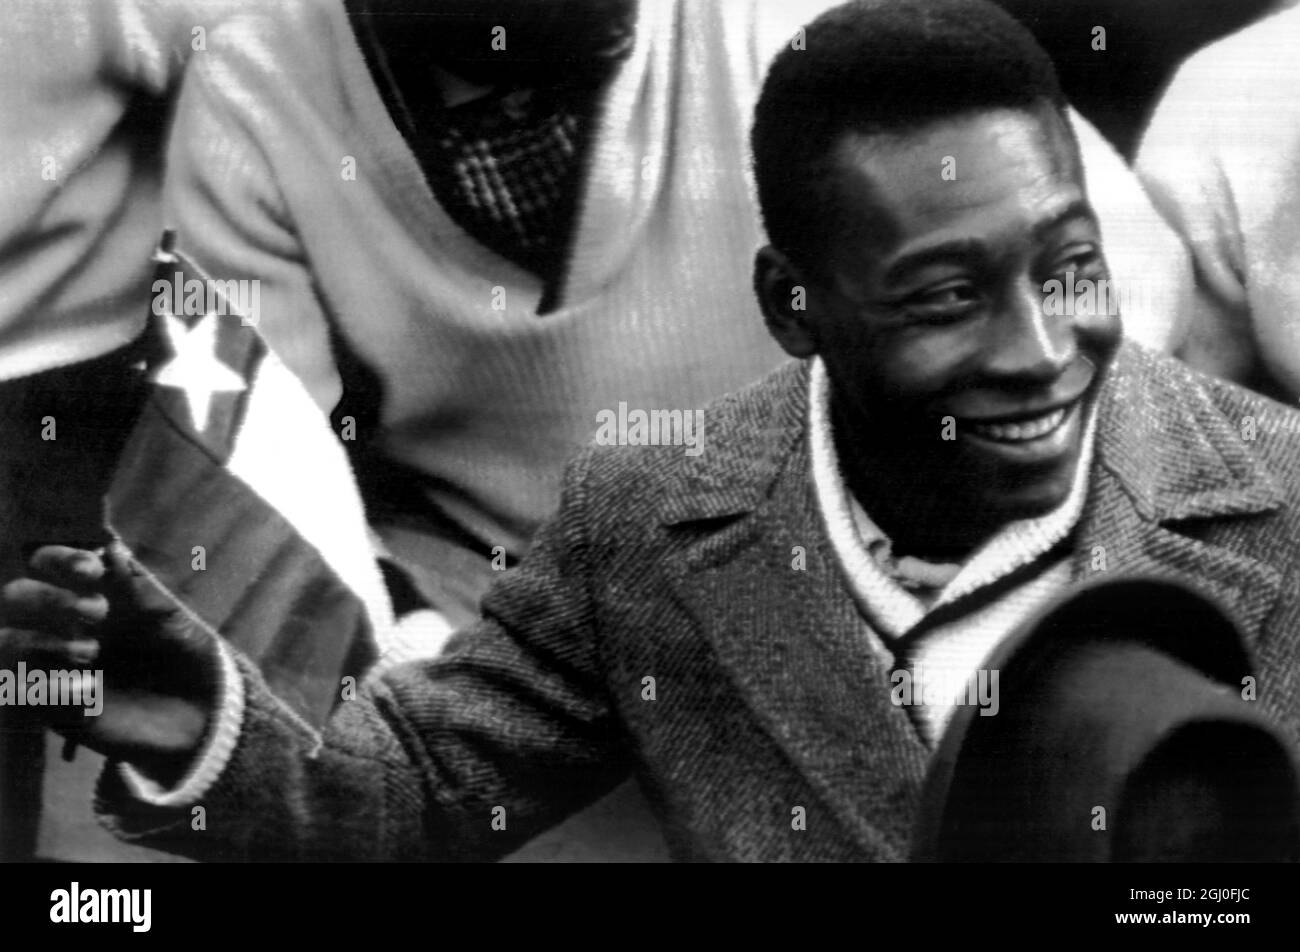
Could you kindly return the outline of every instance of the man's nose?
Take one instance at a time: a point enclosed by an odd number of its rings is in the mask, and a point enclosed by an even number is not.
[[[1061,375],[1077,356],[1077,342],[1070,316],[1048,313],[1041,288],[1030,281],[1020,281],[1007,295],[993,328],[986,350],[986,372],[993,376],[1035,383],[1049,383]]]

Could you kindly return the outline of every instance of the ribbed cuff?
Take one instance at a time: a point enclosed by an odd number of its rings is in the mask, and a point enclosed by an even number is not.
[[[218,686],[219,706],[214,714],[208,735],[192,766],[176,787],[167,789],[126,763],[118,764],[121,776],[131,795],[140,801],[156,807],[184,807],[197,802],[217,781],[228,763],[240,736],[244,715],[245,699],[243,678],[231,654],[224,644],[218,641],[220,682]]]

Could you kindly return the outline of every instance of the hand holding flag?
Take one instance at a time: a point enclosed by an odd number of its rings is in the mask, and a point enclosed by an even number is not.
[[[61,546],[42,546],[30,559],[27,576],[9,583],[0,593],[0,655],[51,669],[92,667],[102,673],[103,702],[97,715],[88,714],[82,707],[54,705],[45,708],[50,725],[65,736],[110,757],[128,761],[166,785],[182,775],[203,740],[217,696],[217,635],[164,591],[119,542],[113,542],[103,554]]]

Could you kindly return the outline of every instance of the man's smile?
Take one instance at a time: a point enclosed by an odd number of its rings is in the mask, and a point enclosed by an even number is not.
[[[1059,407],[1042,414],[1016,421],[993,423],[958,422],[958,436],[985,454],[996,456],[1013,465],[1050,464],[1067,456],[1077,447],[1081,432],[1080,422],[1085,401],[1081,396],[1065,407]]]
[[[981,454],[994,457],[1014,466],[1049,465],[1066,457],[1077,447],[1082,432],[1081,419],[1099,378],[1095,365],[1082,356],[1066,370],[1053,388],[1053,394],[1016,407],[988,403],[963,415],[954,415],[958,439]]]
[[[1065,420],[1070,408],[1058,408],[1049,412],[1005,422],[990,422],[960,421],[961,425],[967,427],[973,434],[982,438],[1004,443],[1025,443],[1044,438],[1059,429]]]
[[[1027,404],[1022,400],[1013,406],[988,392],[972,401],[968,412],[952,414],[960,437],[967,439],[984,449],[1013,450],[1017,460],[1025,462],[1048,458],[1070,448],[1080,408],[1099,380],[1096,365],[1081,355],[1061,376],[1052,388],[1053,392]]]

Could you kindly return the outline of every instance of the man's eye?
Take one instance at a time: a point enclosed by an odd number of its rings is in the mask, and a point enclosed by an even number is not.
[[[1102,259],[1098,249],[1094,245],[1085,247],[1072,249],[1060,258],[1052,268],[1053,274],[1062,275],[1071,272],[1078,274],[1090,275],[1100,268]]]
[[[901,302],[902,309],[912,318],[927,323],[941,324],[960,319],[970,313],[978,305],[978,294],[972,285],[963,282],[944,285],[910,296]]]

